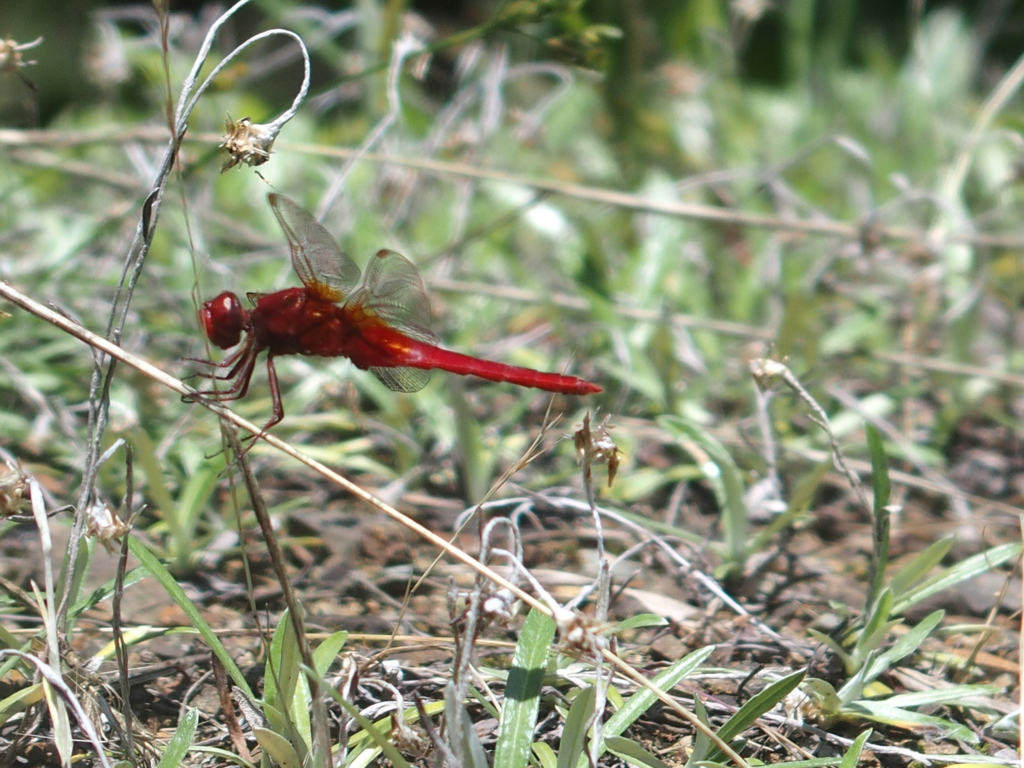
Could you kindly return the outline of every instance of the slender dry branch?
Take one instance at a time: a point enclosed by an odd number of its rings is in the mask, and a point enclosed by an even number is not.
[[[579,184],[526,176],[464,164],[423,158],[413,158],[373,153],[360,155],[363,160],[398,165],[444,175],[508,182],[568,197],[635,211],[748,227],[857,240],[861,239],[869,222],[845,222],[826,219],[797,219],[687,202],[658,200],[631,193]],[[0,129],[0,145],[19,146],[42,145],[64,147],[87,144],[138,141],[166,141],[166,130],[144,127],[132,129],[113,128],[69,133],[59,131]],[[1024,248],[1024,237],[985,234],[971,230],[951,231],[946,237],[946,242],[1013,249]],[[882,240],[930,243],[934,240],[926,228],[870,226],[870,236]],[[319,156],[346,158],[356,155],[360,150],[280,141],[276,145],[277,149]],[[184,143],[220,144],[223,137],[218,134],[197,133],[184,136]]]
[[[196,396],[196,402],[226,420],[246,430],[319,474],[401,524],[493,583],[508,590],[526,604],[558,620],[573,614],[563,609],[557,612],[516,585],[455,546],[349,480],[285,442],[264,432],[258,427],[222,405],[202,398],[200,393],[148,362],[18,291],[4,281],[0,281],[0,297],[48,322],[86,344],[125,364],[180,395]],[[634,682],[650,690],[663,703],[706,735],[740,768],[749,768],[748,764],[726,743],[705,724],[667,693],[654,688],[644,676],[605,647],[602,651],[605,660]]]

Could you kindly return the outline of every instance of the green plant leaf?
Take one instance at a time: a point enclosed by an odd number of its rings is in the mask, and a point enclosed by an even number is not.
[[[711,744],[711,740],[705,732],[700,730],[696,730],[693,739],[693,745],[689,756],[685,768],[692,768],[704,760],[709,753]],[[706,726],[710,727],[710,722],[706,708],[699,696],[693,696],[693,706],[694,714],[698,719],[702,723]]]
[[[616,623],[614,631],[616,633],[626,630],[641,628],[666,626],[669,624],[668,620],[661,616],[654,614],[640,614]]]
[[[534,742],[532,746],[532,750],[541,768],[557,768],[557,757],[550,745],[545,742]]]
[[[190,707],[186,712],[168,743],[158,764],[157,768],[177,768],[181,766],[190,747],[198,724],[198,710]]]
[[[469,761],[465,768],[490,768],[486,753],[467,710],[465,706],[455,695],[455,681],[448,681],[445,690],[445,715],[450,725],[451,718],[461,718],[461,724],[458,733],[461,738],[460,742],[452,745],[453,749],[458,748],[456,755],[461,754],[464,761]],[[450,739],[454,731],[449,724],[448,734]]]
[[[922,579],[935,567],[939,565],[951,548],[955,540],[955,536],[947,536],[931,544],[922,552],[916,556],[893,577],[889,586],[897,600],[903,596],[909,588]]]
[[[909,693],[892,695],[882,701],[889,706],[904,709],[922,706],[951,705],[969,706],[965,701],[973,697],[987,697],[996,693],[1001,689],[991,685],[953,685],[948,687]]]
[[[928,734],[929,739],[940,739],[960,740],[969,744],[976,744],[980,742],[980,736],[967,726],[941,718],[923,714],[909,710],[889,706],[883,701],[861,701],[845,706],[843,712],[844,719],[859,717],[922,734]]]
[[[946,591],[960,583],[992,570],[1008,561],[1018,559],[1021,554],[1022,545],[1016,541],[1005,544],[998,545],[954,565],[907,592],[901,600],[896,601],[892,610],[892,614],[900,614],[913,605],[932,596]]]
[[[272,638],[264,688],[264,700],[282,710],[287,709],[292,699],[298,678],[301,661],[297,648],[297,637],[287,608],[279,619]]]
[[[346,643],[348,636],[348,631],[339,631],[333,633],[322,641],[313,652],[313,661],[318,675],[324,676]]]
[[[824,719],[830,719],[839,715],[842,709],[842,702],[834,688],[829,682],[818,678],[806,678],[801,685],[802,689],[808,696],[817,708]]]
[[[852,678],[840,689],[839,694],[845,706],[859,698],[864,687],[897,662],[915,651],[941,621],[944,615],[944,611],[938,610],[929,615],[897,640],[889,649],[877,655],[872,655],[856,676]]]
[[[872,729],[868,729],[860,734],[854,741],[843,756],[840,768],[857,768],[864,746],[872,733]]]
[[[752,697],[735,713],[727,721],[716,733],[725,742],[730,742],[755,722],[759,717],[772,709],[803,681],[805,674],[804,670],[800,670],[774,682]],[[724,756],[716,746],[712,745],[707,760],[719,760]]]
[[[256,700],[244,676],[218,637],[202,617],[193,601],[187,596],[161,562],[150,553],[146,546],[132,535],[129,539],[129,551],[139,562],[157,581],[185,614],[226,670],[233,683],[241,689],[250,700]]]
[[[872,467],[873,505],[872,553],[869,570],[865,612],[871,611],[882,591],[885,573],[888,563],[890,540],[890,513],[888,506],[890,495],[890,484],[887,459],[881,436],[876,428],[868,422],[865,429]]]
[[[69,622],[73,623],[81,614],[108,599],[114,594],[115,586],[115,579],[110,579],[106,583],[92,591],[69,610]],[[137,567],[126,571],[123,581],[123,589],[126,590],[143,580],[150,574],[146,568]]]
[[[654,704],[658,697],[646,688],[641,688],[626,700],[623,704],[604,724],[604,737],[620,735]],[[649,681],[656,690],[668,693],[680,680],[693,673],[714,650],[716,646],[708,646],[692,652],[662,671]]]
[[[303,763],[292,746],[286,738],[274,731],[263,728],[253,728],[253,733],[257,741],[266,753],[282,768],[303,768]]]
[[[524,768],[528,763],[540,702],[540,697],[547,661],[556,632],[556,623],[548,616],[534,607],[528,614],[523,624],[506,683],[504,705],[502,709],[500,730],[494,753],[494,768]]]
[[[870,653],[878,649],[898,621],[890,621],[890,617],[893,603],[893,597],[891,589],[886,589],[880,595],[877,600],[873,602],[864,627],[857,637],[852,654],[853,669],[847,669],[848,674],[856,672]]]
[[[722,515],[721,525],[725,540],[728,560],[725,566],[729,572],[742,573],[747,558],[749,537],[748,532],[749,524],[744,493],[744,484],[741,472],[725,448],[707,431],[678,416],[662,416],[657,420],[661,426],[678,437],[687,438],[697,444],[707,455],[711,462],[700,467],[714,490]],[[680,445],[686,450],[685,438]]]
[[[559,744],[557,768],[576,768],[582,758],[587,736],[587,730],[594,713],[595,699],[595,690],[592,685],[578,691],[571,705],[563,727],[563,733]]]
[[[0,701],[0,725],[6,723],[9,718],[43,699],[44,693],[41,682],[26,686]]]
[[[672,768],[668,764],[658,758],[635,742],[619,736],[613,736],[605,739],[605,745],[609,752],[634,765],[645,766],[652,768]]]
[[[872,469],[872,482],[874,498],[874,507],[876,514],[883,508],[889,504],[891,489],[887,457],[885,452],[883,440],[877,429],[871,423],[865,423],[865,430],[868,448]]]
[[[283,713],[287,712],[288,729],[284,733],[292,746],[302,758],[306,755],[312,744],[310,713],[311,701],[308,683],[302,673],[301,652],[291,613],[286,609],[278,622],[272,641],[265,679],[264,696],[267,703],[274,706]]]
[[[872,681],[880,674],[896,662],[915,652],[941,622],[944,616],[944,610],[937,610],[927,616],[905,634],[899,637],[891,647],[880,654],[872,665],[868,677],[868,682]]]

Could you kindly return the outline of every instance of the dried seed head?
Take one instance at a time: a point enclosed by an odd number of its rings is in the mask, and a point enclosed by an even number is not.
[[[599,657],[604,649],[611,647],[607,633],[613,629],[613,625],[606,622],[600,622],[586,615],[564,609],[560,609],[554,616],[559,637],[563,645],[568,652],[586,658]]]
[[[229,116],[226,121],[227,134],[220,145],[230,156],[221,169],[222,173],[239,164],[244,164],[251,167],[260,166],[269,160],[272,147],[278,133],[267,126],[253,123],[248,116],[235,123]]]
[[[507,627],[511,625],[518,612],[520,603],[513,593],[505,588],[500,588],[483,599],[481,606],[481,617],[487,622],[492,622],[500,626]]]
[[[578,460],[584,467],[587,477],[589,478],[592,466],[599,463],[606,463],[608,468],[608,486],[611,486],[618,469],[620,450],[610,436],[608,424],[610,416],[606,415],[592,431],[590,423],[590,416],[589,412],[584,415],[583,426],[574,433],[574,441]]]
[[[5,467],[0,467],[0,518],[16,515],[21,512],[28,495],[28,475],[16,464],[7,462]]]
[[[19,68],[31,65],[36,64],[36,61],[25,61],[22,57],[21,52],[37,46],[43,42],[43,38],[40,37],[29,43],[20,44],[16,41],[10,38],[0,39],[0,71],[10,73],[15,73]]]
[[[112,551],[111,541],[122,537],[129,531],[129,524],[117,517],[107,505],[97,502],[88,511],[88,516],[86,535],[97,539],[106,547],[108,551]]]
[[[425,757],[430,753],[431,743],[428,737],[419,730],[405,723],[403,711],[396,711],[391,713],[391,720],[392,724],[391,731],[392,743],[400,752],[417,757]]]

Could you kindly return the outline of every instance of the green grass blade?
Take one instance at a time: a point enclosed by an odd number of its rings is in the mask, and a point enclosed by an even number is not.
[[[325,675],[336,658],[340,651],[347,641],[348,635],[348,631],[338,631],[325,638],[317,647],[313,653],[314,666],[319,676]]]
[[[686,764],[686,768],[691,768],[705,759],[709,752],[711,744],[711,740],[705,732],[701,730],[696,730],[693,739],[691,752]],[[710,727],[710,722],[706,708],[702,701],[699,697],[695,696],[693,700],[694,704],[694,713],[698,720],[706,726]]]
[[[865,611],[871,611],[882,591],[885,573],[888,562],[890,539],[890,512],[888,508],[891,489],[887,460],[882,439],[877,429],[870,424],[864,424],[872,468],[873,504],[873,547],[868,579],[868,590],[865,607]]]
[[[844,703],[849,703],[861,695],[857,687],[861,688],[871,682],[896,662],[916,651],[933,630],[941,622],[945,611],[939,610],[929,615],[899,639],[884,652],[879,654],[868,662],[863,674],[855,676],[840,689],[839,694]]]
[[[524,768],[528,764],[540,701],[540,696],[548,655],[551,649],[556,630],[555,622],[545,614],[532,608],[524,622],[514,655],[505,690],[505,701],[501,717],[501,727],[494,754],[494,768]]]
[[[890,583],[890,587],[897,601],[913,585],[925,577],[931,569],[939,565],[951,548],[955,540],[955,536],[948,536],[934,542],[895,575]]]
[[[749,523],[744,495],[744,484],[741,472],[725,448],[707,431],[677,416],[663,416],[657,420],[667,430],[677,436],[689,439],[698,445],[707,455],[711,463],[702,467],[706,477],[712,486],[721,509],[722,519],[721,524],[726,543],[729,570],[741,573],[747,557],[749,536]]]
[[[859,735],[844,755],[839,768],[857,768],[860,758],[862,752],[865,744],[872,733],[872,729],[868,729]]]
[[[576,768],[580,762],[585,748],[588,726],[594,713],[595,699],[595,690],[593,686],[589,686],[578,692],[571,705],[563,727],[563,734],[559,744],[557,768]]]
[[[903,599],[896,602],[892,610],[893,614],[901,613],[911,606],[931,596],[945,591],[964,581],[990,571],[1006,562],[1020,557],[1022,544],[1015,542],[1011,542],[993,547],[953,566],[908,592]]]
[[[877,429],[872,424],[865,424],[866,439],[872,468],[872,482],[874,498],[874,508],[876,513],[889,504],[891,489],[887,459],[882,438]]]
[[[658,758],[635,742],[619,736],[613,736],[605,739],[605,745],[609,752],[626,761],[631,765],[644,766],[651,768],[672,768],[668,764]]]
[[[612,715],[604,724],[604,737],[620,735],[654,704],[658,697],[652,692],[643,687],[627,699],[621,708]],[[665,692],[670,691],[678,682],[694,672],[714,650],[716,646],[709,646],[692,652],[658,674],[650,682],[655,689]]]
[[[169,742],[156,768],[177,768],[182,764],[190,746],[198,724],[198,710],[194,708],[189,708]]]
[[[895,707],[888,706],[886,702],[861,701],[844,708],[844,716],[847,720],[852,716],[858,716],[888,725],[927,735],[929,743],[937,743],[939,739],[960,740],[969,744],[978,744],[981,737],[967,726],[941,718]]]
[[[718,730],[717,735],[727,743],[731,741],[754,723],[759,717],[772,709],[800,684],[805,674],[804,669],[782,678],[771,684],[750,699]],[[712,746],[707,760],[719,760],[724,756],[717,747]]]
[[[233,683],[237,686],[252,700],[256,698],[252,692],[244,676],[220,640],[200,614],[197,607],[181,588],[161,562],[151,554],[142,542],[133,536],[129,538],[130,553],[139,561],[141,567],[146,568],[185,614],[226,670]]]

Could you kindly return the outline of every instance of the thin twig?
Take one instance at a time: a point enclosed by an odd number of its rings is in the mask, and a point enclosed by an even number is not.
[[[426,158],[414,158],[368,152],[359,156],[364,160],[397,165],[448,175],[508,182],[560,195],[635,211],[756,228],[836,237],[857,241],[865,234],[863,222],[820,221],[789,218],[679,201],[658,200],[627,192],[516,174],[464,164]],[[85,144],[138,141],[158,141],[167,134],[151,128],[129,129],[111,128],[80,132],[0,130],[0,144],[23,146],[41,144],[67,147]],[[949,232],[947,242],[1011,249],[1024,249],[1024,237],[981,233],[970,230]],[[346,158],[358,154],[360,150],[281,141],[275,145],[280,150],[288,150],[317,156]],[[928,230],[912,227],[876,227],[871,232],[882,240],[928,242]],[[185,137],[184,143],[220,144],[223,137],[219,134],[196,133]]]
[[[113,768],[107,756],[99,736],[91,720],[73,692],[63,680],[59,673],[44,662],[32,655],[18,650],[10,649],[0,649],[0,658],[8,656],[15,656],[36,667],[52,688],[58,691],[74,712],[80,727],[94,749],[94,756],[104,768]]]
[[[874,513],[873,507],[867,497],[859,476],[847,465],[836,437],[831,428],[827,413],[803,386],[792,372],[783,363],[765,358],[751,361],[750,367],[754,378],[762,385],[772,379],[778,378],[785,382],[812,411],[809,418],[821,427],[829,439],[832,450],[832,456],[835,466],[845,475],[863,507],[869,519],[873,519]]]
[[[551,608],[446,540],[377,498],[356,484],[274,436],[267,434],[257,426],[220,404],[203,399],[200,393],[153,365],[81,326],[0,281],[0,297],[28,311],[96,349],[129,366],[180,395],[195,397],[195,402],[226,420],[250,432],[261,440],[300,462],[330,481],[383,513],[485,578],[508,590],[526,604],[551,616],[557,614]],[[646,678],[606,648],[601,653],[607,661],[636,683],[651,691],[664,704],[704,733],[740,768],[750,768],[744,760],[706,725],[665,692],[654,688]]]

